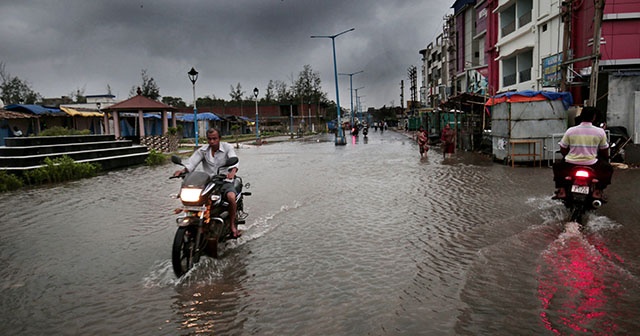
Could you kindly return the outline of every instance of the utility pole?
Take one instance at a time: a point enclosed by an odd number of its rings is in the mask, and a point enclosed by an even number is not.
[[[401,80],[400,85],[400,89],[401,107],[404,111],[404,80]]]
[[[563,38],[562,59],[560,69],[561,69],[560,90],[562,92],[566,92],[567,90],[568,61],[570,45],[570,41],[572,21],[572,1],[563,1],[562,3],[563,9],[561,15],[564,23],[563,30]]]
[[[593,57],[591,74],[590,83],[590,93],[588,102],[588,106],[595,107],[597,102],[598,79],[599,71],[600,49],[601,27],[603,16],[604,0],[594,0],[594,7],[595,11],[594,18],[593,52]]]

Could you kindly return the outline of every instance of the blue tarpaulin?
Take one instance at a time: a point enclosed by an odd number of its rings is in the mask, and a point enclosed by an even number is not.
[[[573,105],[573,101],[571,93],[567,92],[560,92],[540,91],[526,90],[524,91],[518,91],[502,93],[492,97],[487,101],[486,105],[489,106],[504,102],[521,102],[547,100],[556,100],[561,99],[566,110]]]
[[[210,112],[204,112],[202,113],[198,113],[198,120],[218,121],[222,119],[216,115]],[[193,122],[194,118],[194,114],[185,114],[177,117],[177,120],[180,120],[186,122]]]
[[[68,115],[60,110],[61,109],[55,108],[45,107],[40,105],[30,104],[12,104],[4,107],[5,110],[21,112],[30,113],[38,115],[58,115],[65,116]]]

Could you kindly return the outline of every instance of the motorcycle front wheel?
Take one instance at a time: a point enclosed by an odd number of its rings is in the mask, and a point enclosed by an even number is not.
[[[172,263],[174,271],[177,277],[180,277],[189,271],[200,259],[201,249],[196,248],[202,244],[197,244],[196,239],[196,229],[192,227],[179,227],[175,235],[172,250]]]

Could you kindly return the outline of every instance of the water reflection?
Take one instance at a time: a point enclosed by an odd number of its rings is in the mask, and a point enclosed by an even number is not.
[[[226,260],[220,260],[204,257],[198,265],[182,278],[176,288],[175,301],[172,306],[178,315],[178,329],[182,330],[189,334],[200,334],[204,335],[227,334],[233,330],[243,330],[244,319],[238,317],[238,313],[243,310],[238,305],[242,296],[247,292],[243,287],[242,283],[247,276],[247,272],[242,261],[237,258],[230,257]]]
[[[603,243],[596,241],[597,246],[592,245],[578,229],[578,223],[567,223],[565,232],[542,253],[542,261],[537,270],[539,279],[538,294],[542,309],[540,317],[546,329],[560,335],[582,333],[601,335],[612,335],[620,332],[622,328],[618,324],[623,313],[620,309],[620,298],[625,295],[626,289],[622,282],[625,277],[625,273],[614,261],[623,261]]]

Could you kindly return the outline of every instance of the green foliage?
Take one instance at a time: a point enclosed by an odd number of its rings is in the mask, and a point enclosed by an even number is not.
[[[82,130],[68,129],[64,127],[58,126],[54,126],[52,127],[47,129],[43,131],[38,134],[40,136],[54,136],[77,135],[87,135],[91,134],[89,129]]]
[[[168,127],[167,132],[168,134],[172,135],[176,135],[178,130],[177,127]]]
[[[21,179],[17,176],[13,174],[10,174],[4,171],[0,171],[0,192],[4,192],[18,189],[22,187],[23,183]]]
[[[0,97],[6,105],[13,104],[33,104],[41,99],[41,95],[33,90],[28,82],[10,74],[5,69],[5,64],[0,61]]]
[[[41,167],[24,173],[24,178],[27,184],[34,185],[48,183],[56,183],[90,177],[96,176],[100,169],[99,165],[90,163],[77,163],[69,157],[65,155],[57,159],[45,158],[43,167]]]
[[[186,103],[185,103],[181,97],[163,96],[162,99],[162,103],[174,107],[187,107]]]
[[[155,100],[158,100],[160,96],[159,88],[154,79],[154,78],[149,76],[146,69],[142,69],[141,72],[142,83],[139,87],[133,86],[129,93],[131,97],[137,95],[137,90],[139,89],[142,96]]]
[[[148,156],[145,161],[145,164],[149,166],[155,166],[165,164],[167,161],[167,156],[164,154],[154,149],[151,149]]]

